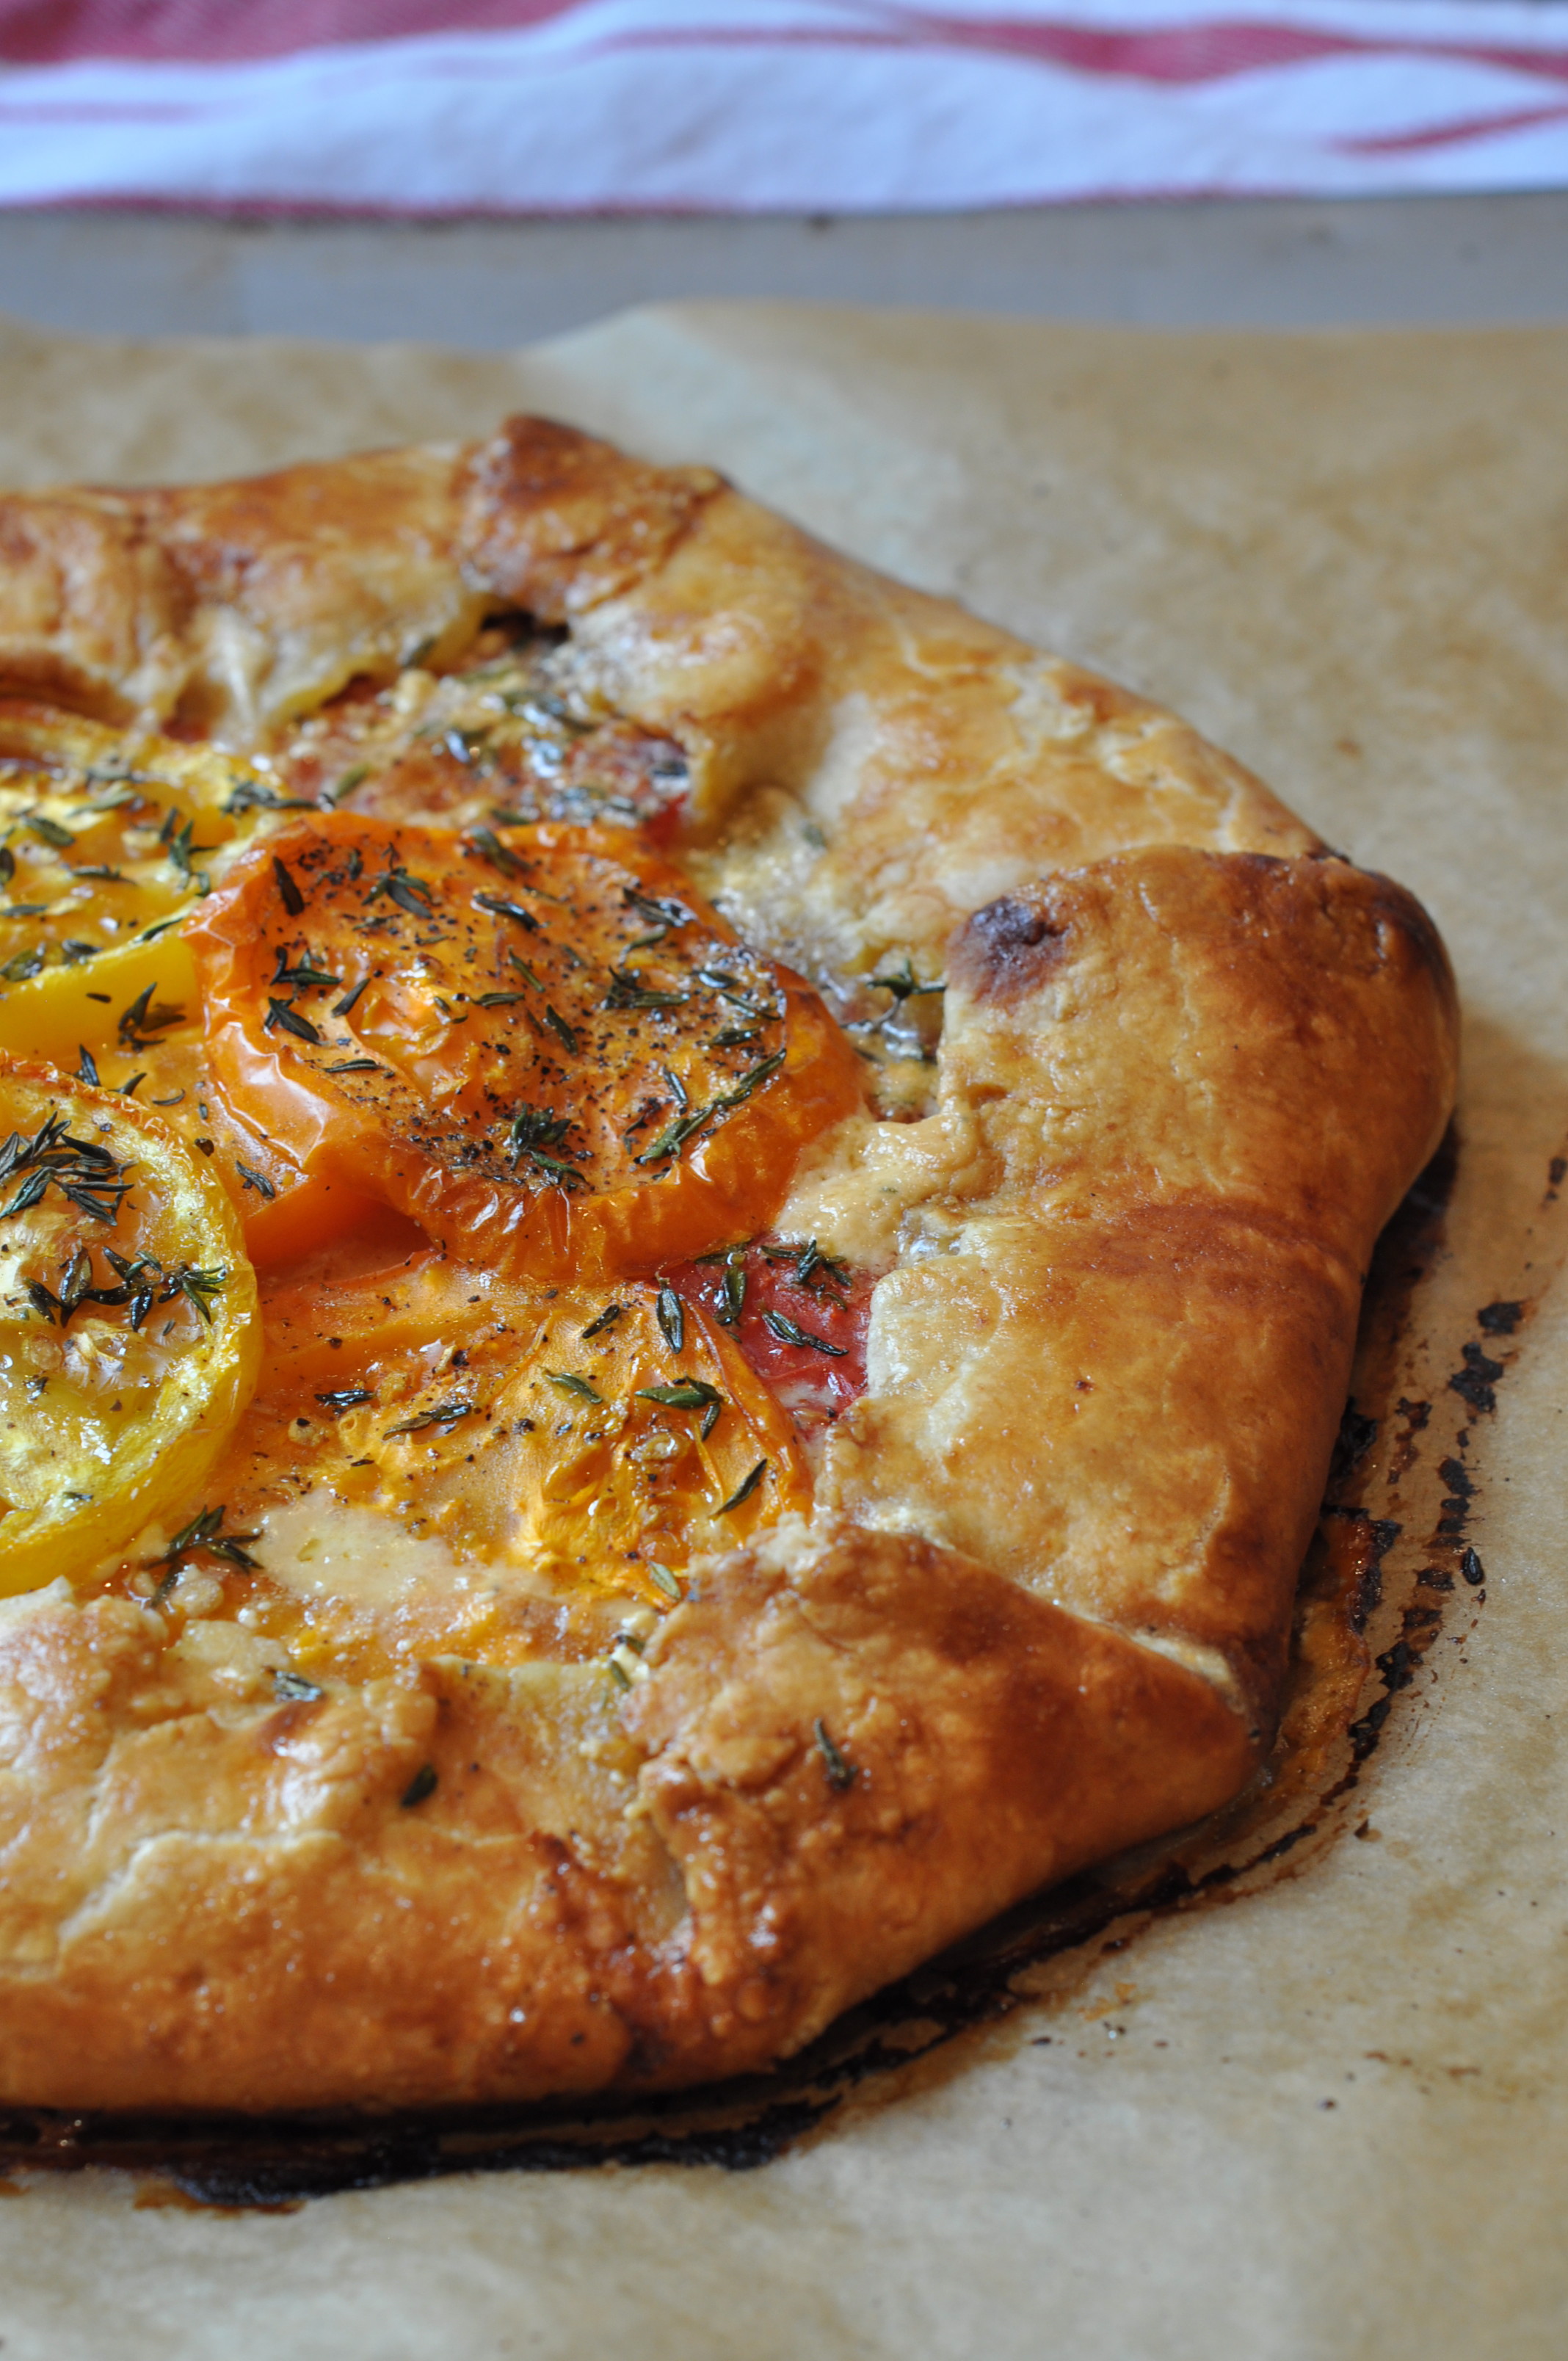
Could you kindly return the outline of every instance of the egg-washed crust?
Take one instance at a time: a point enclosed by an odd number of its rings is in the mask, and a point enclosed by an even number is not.
[[[1404,891],[1332,855],[1264,789],[1176,719],[959,611],[850,564],[700,469],[649,468],[565,427],[520,419],[487,445],[383,454],[196,491],[71,492],[0,503],[0,686],[126,721],[181,721],[251,750],[357,676],[453,660],[499,609],[569,626],[575,675],[620,715],[686,750],[692,795],[675,854],[752,942],[807,971],[839,1005],[890,955],[948,981],[934,1101],[907,1123],[850,1118],[807,1159],[792,1202],[885,1272],[873,1299],[866,1393],[830,1430],[815,1513],[702,1565],[624,1696],[603,1676],[604,1599],[562,1612],[557,1659],[499,1671],[444,1656],[280,1702],[277,1646],[232,1624],[51,1589],[0,1606],[0,2096],[54,2106],[374,2107],[676,2084],[762,2066],[806,2042],[841,2009],[1036,1886],[1205,1814],[1236,1792],[1270,1742],[1296,1574],[1319,1501],[1374,1238],[1443,1131],[1455,1082],[1453,984],[1431,921]]]

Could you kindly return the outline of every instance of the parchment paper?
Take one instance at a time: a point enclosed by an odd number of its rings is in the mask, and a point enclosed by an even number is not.
[[[846,547],[1167,699],[1255,766],[1333,841],[1420,892],[1454,951],[1468,1015],[1462,1154],[1446,1257],[1421,1296],[1422,1348],[1441,1385],[1482,1304],[1519,1296],[1536,1304],[1469,1445],[1485,1592],[1464,1589],[1363,1774],[1349,1832],[1234,1905],[1169,1916],[1011,2019],[839,2110],[802,2147],[751,2174],[664,2167],[461,2180],[332,2198],[283,2215],[137,2209],[127,2178],[39,2179],[0,2209],[0,2333],[5,2360],[502,2356],[994,2356],[1301,2361],[1352,2356],[1559,2356],[1568,2336],[1568,1652],[1564,1631],[1568,1290],[1549,1288],[1563,1246],[1548,1171],[1568,1126],[1568,332],[1307,336],[1171,335],[779,307],[698,307],[639,313],[511,358],[244,344],[89,345],[0,326],[0,480],[194,477],[419,434],[474,433],[521,403],[608,431],[659,458],[707,458]]]

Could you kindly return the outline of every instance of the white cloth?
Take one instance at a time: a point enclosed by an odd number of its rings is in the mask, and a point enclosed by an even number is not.
[[[1568,183],[1568,0],[948,0],[938,8],[850,0],[0,0],[0,205],[104,203],[399,214],[938,210],[1113,197],[1519,189]]]

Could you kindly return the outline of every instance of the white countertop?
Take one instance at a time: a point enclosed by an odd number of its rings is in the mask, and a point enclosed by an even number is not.
[[[0,312],[56,329],[123,335],[280,333],[354,339],[409,338],[492,350],[559,334],[638,302],[697,298],[773,297],[1184,327],[1535,323],[1568,321],[1568,191],[1486,196],[1102,204],[946,215],[572,219],[396,224],[314,220],[234,221],[149,213],[0,213]]]

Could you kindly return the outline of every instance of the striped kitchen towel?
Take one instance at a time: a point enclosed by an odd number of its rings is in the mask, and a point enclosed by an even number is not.
[[[482,214],[856,212],[1019,206],[1091,198],[1524,189],[1568,182],[1568,0],[950,0],[941,8],[885,5],[883,0],[0,0],[0,204],[94,204],[429,216]]]

